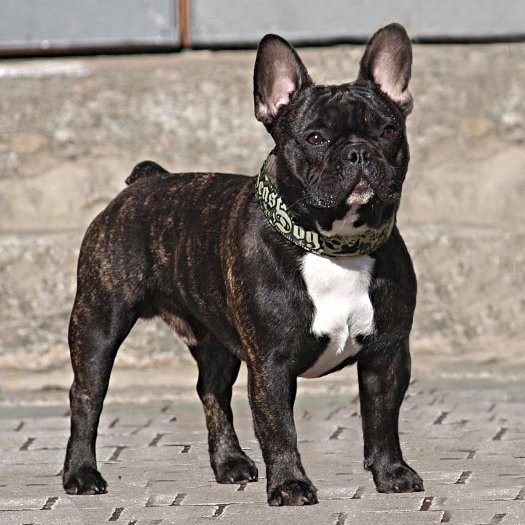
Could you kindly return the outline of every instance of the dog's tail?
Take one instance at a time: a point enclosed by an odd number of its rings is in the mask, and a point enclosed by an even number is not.
[[[165,175],[170,173],[158,164],[152,161],[147,160],[139,163],[134,167],[130,175],[125,180],[126,184],[129,185],[140,179],[143,179],[155,175]]]

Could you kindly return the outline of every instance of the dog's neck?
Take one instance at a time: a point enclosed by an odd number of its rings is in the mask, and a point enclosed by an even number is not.
[[[331,257],[354,257],[366,255],[376,250],[389,239],[395,223],[395,215],[387,222],[378,229],[370,229],[351,236],[325,236],[315,230],[307,230],[296,221],[276,189],[269,180],[266,173],[266,163],[264,163],[257,178],[256,185],[256,196],[269,223],[285,238],[308,252]]]

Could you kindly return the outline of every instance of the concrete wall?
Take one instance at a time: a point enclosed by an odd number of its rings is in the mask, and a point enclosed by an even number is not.
[[[199,46],[222,45],[254,44],[267,32],[276,32],[293,41],[306,43],[367,40],[370,34],[378,28],[392,21],[398,21],[407,27],[412,37],[422,40],[465,40],[523,37],[525,33],[525,4],[520,0],[500,0],[496,3],[492,0],[374,0],[331,0],[320,4],[318,0],[253,0],[249,2],[242,0],[190,0],[190,42]]]
[[[251,79],[254,51],[222,52],[194,51],[176,55],[11,61],[0,62],[0,366],[40,369],[60,366],[67,362],[66,328],[74,292],[76,257],[84,229],[97,212],[118,192],[135,162],[148,158],[161,162],[172,171],[207,170],[256,173],[272,143],[253,115]],[[524,317],[525,175],[525,43],[463,46],[415,46],[413,75],[414,113],[409,117],[412,158],[399,223],[413,254],[421,288],[412,344],[422,364],[426,355],[440,355],[452,362],[479,354],[514,364],[523,363]],[[144,322],[136,327],[119,355],[118,366],[143,366],[188,358],[171,333],[158,322]],[[327,48],[307,48],[301,53],[314,78],[321,82],[342,82],[355,78],[361,46],[339,46]]]
[[[297,43],[353,42],[366,40],[375,29],[392,21],[404,23],[413,38],[421,40],[480,40],[525,38],[525,3],[521,0],[438,0],[374,0],[331,0],[320,5],[317,0],[192,0],[3,0],[0,21],[0,53],[35,53],[40,54],[86,50],[160,48],[196,47],[254,46],[265,33],[276,32]]]

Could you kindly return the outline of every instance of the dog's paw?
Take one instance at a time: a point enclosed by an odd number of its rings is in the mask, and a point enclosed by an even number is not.
[[[64,477],[64,489],[67,494],[78,495],[88,495],[103,494],[107,492],[107,484],[99,472],[95,469],[88,467],[83,467]]]
[[[378,492],[385,493],[419,492],[424,490],[422,478],[410,467],[403,463],[391,463],[373,472],[374,480]]]
[[[269,505],[274,506],[297,506],[318,504],[316,489],[309,481],[289,480],[279,485],[269,493],[268,500]]]
[[[214,472],[218,483],[231,484],[246,482],[254,482],[258,481],[258,470],[253,461],[248,456],[243,453],[239,453],[229,456],[221,461],[215,461],[213,467]]]

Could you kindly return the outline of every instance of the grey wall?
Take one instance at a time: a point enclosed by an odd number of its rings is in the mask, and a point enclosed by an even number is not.
[[[396,21],[403,23],[415,39],[450,39],[505,38],[525,35],[525,2],[521,0],[374,0],[330,0],[323,2],[316,0],[257,0],[248,2],[244,0],[191,0],[191,35],[193,43],[199,45],[254,43],[267,32],[276,32],[296,42],[311,43],[334,40],[365,40],[373,31],[389,22]]]
[[[330,0],[322,3],[317,0],[53,0],[0,0],[0,53],[39,53],[85,49],[134,49],[164,47],[176,48],[181,46],[181,34],[187,34],[189,41],[186,45],[201,47],[253,45],[267,32],[277,32],[297,43],[315,43],[363,40],[377,28],[391,21],[398,21],[404,24],[414,38],[425,40],[500,39],[525,37],[525,2],[521,0],[375,0]],[[189,17],[179,21],[178,12],[182,4],[189,5]]]
[[[59,49],[81,48],[142,47],[179,45],[179,30],[177,26],[177,17],[176,2],[172,0],[0,0],[0,49],[13,51],[20,50],[51,51]]]

